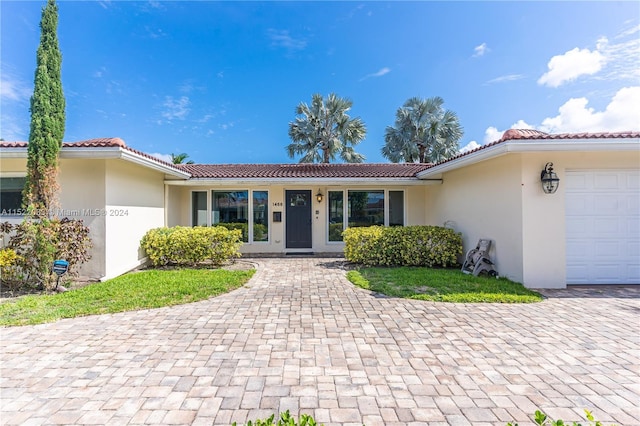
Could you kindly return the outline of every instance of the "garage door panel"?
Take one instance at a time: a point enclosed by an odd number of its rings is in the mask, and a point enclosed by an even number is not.
[[[640,172],[636,170],[567,170],[565,174],[566,184],[565,197],[566,260],[567,284],[640,284]]]
[[[616,234],[625,231],[625,227],[617,217],[607,217],[603,218],[594,218],[592,222],[594,227],[598,229],[600,234]]]
[[[620,243],[616,241],[597,241],[595,244],[595,254],[599,260],[603,260],[608,257],[614,257],[623,256],[623,251]]]
[[[595,173],[593,181],[593,188],[597,190],[617,190],[620,186],[620,177],[618,173],[613,172],[611,173]]]
[[[587,212],[587,214],[599,215],[602,214],[615,214],[620,212],[621,203],[618,194],[602,194],[598,199],[598,201],[593,204],[593,212]]]
[[[587,182],[587,177],[586,173],[576,172],[572,172],[571,174],[567,173],[566,177],[567,183],[566,182],[567,187],[571,187],[575,191],[577,192],[581,190],[586,190],[589,186]]]
[[[640,283],[640,264],[636,264],[638,265],[629,265],[628,270],[628,275],[631,281],[633,282]]]
[[[625,181],[627,189],[640,190],[640,174],[636,174],[630,173],[626,175],[626,181]]]
[[[585,270],[587,270],[586,265],[581,265],[576,263],[572,266],[567,268],[567,275],[572,277],[572,284],[587,284],[589,280],[588,275]]]
[[[633,235],[640,236],[640,218],[629,217],[624,220],[624,230],[632,236]]]
[[[591,226],[592,222],[591,218],[581,217],[576,217],[567,223],[567,230],[573,235],[579,235],[587,231]]]
[[[617,265],[604,264],[598,263],[600,264],[594,264],[592,268],[595,283],[607,284],[618,279],[620,271]]]
[[[640,195],[636,194],[637,195],[632,195],[628,197],[626,206],[629,212],[636,215],[640,214]]]
[[[575,194],[577,195],[567,196],[567,202],[566,215],[579,215],[586,211],[590,210],[592,203],[590,199],[582,194]]]
[[[591,256],[594,247],[589,240],[581,239],[573,239],[568,241],[566,245],[567,249],[567,257],[571,257],[573,259],[583,259],[587,256]]]

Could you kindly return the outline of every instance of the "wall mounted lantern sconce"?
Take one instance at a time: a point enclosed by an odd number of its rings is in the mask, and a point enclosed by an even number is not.
[[[541,182],[544,193],[548,194],[552,194],[556,192],[558,188],[559,184],[559,179],[557,175],[553,170],[553,162],[548,162],[545,166],[541,173]]]
[[[320,203],[321,203],[323,199],[324,196],[323,195],[319,189],[316,195],[316,198],[319,204]]]

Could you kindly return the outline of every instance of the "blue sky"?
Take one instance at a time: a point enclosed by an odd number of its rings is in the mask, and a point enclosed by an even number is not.
[[[464,129],[461,150],[498,139],[505,130],[514,127],[534,128],[549,132],[640,130],[640,4],[634,1],[624,2],[299,2],[59,1],[59,41],[63,56],[63,86],[67,102],[65,142],[101,137],[120,137],[133,148],[160,156],[185,152],[197,163],[297,163],[287,156],[288,128],[299,102],[310,102],[313,93],[335,93],[354,102],[350,115],[360,117],[368,127],[367,138],[355,149],[372,162],[387,162],[381,155],[385,128],[394,124],[395,112],[409,97],[443,97],[446,108],[456,112]],[[41,13],[45,1],[4,1],[0,1],[0,136],[6,140],[28,140],[29,98],[32,92]]]

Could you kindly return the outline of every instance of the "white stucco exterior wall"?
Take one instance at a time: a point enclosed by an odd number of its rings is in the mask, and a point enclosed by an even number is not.
[[[426,187],[427,197],[425,208],[428,223],[432,225],[449,226],[462,234],[464,252],[460,260],[464,260],[467,251],[475,247],[479,239],[491,239],[493,243],[489,254],[500,275],[518,282],[523,282],[522,239],[521,165],[521,158],[517,155],[501,157],[445,173],[441,185]]]
[[[104,218],[106,232],[105,241],[106,265],[104,279],[117,276],[138,266],[146,261],[144,253],[140,248],[140,241],[144,234],[150,229],[164,226],[164,177],[162,173],[151,170],[120,160],[106,160],[105,186],[106,190]]]
[[[89,235],[92,241],[91,258],[88,262],[82,265],[79,272],[82,277],[93,279],[101,279],[105,274],[106,262],[105,258],[106,254],[105,247],[106,222],[105,218],[101,213],[105,205],[105,160],[77,159],[61,159],[59,172],[61,217],[67,217],[71,219],[82,220],[84,224],[89,227],[90,231]]]

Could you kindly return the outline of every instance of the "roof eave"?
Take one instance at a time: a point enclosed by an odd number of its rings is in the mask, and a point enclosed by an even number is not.
[[[59,153],[59,158],[66,159],[120,159],[134,163],[163,173],[167,175],[184,179],[188,179],[191,175],[187,172],[172,168],[159,162],[153,160],[121,147],[63,147]],[[2,148],[2,157],[7,158],[28,158],[27,147],[13,147],[9,148]]]
[[[193,177],[187,181],[177,181],[165,180],[165,184],[169,185],[190,186],[238,186],[242,185],[261,186],[304,185],[343,186],[348,184],[353,185],[370,185],[373,181],[377,184],[403,186],[424,185],[425,181],[412,177],[391,178],[377,177],[347,178],[271,178],[267,177],[253,178],[212,178],[214,177],[201,178]]]
[[[192,175],[190,173],[173,168],[163,164],[162,163],[138,154],[134,152],[129,151],[125,149],[121,149],[121,158],[128,161],[144,166],[163,173],[167,175],[179,178],[185,179],[189,179]]]
[[[629,151],[638,150],[640,146],[640,138],[615,138],[609,139],[595,138],[593,139],[575,140],[567,141],[567,139],[521,140],[510,140],[485,148],[480,149],[474,152],[429,168],[417,174],[418,179],[428,179],[446,172],[457,169],[504,155],[510,153],[545,152],[574,152]]]

